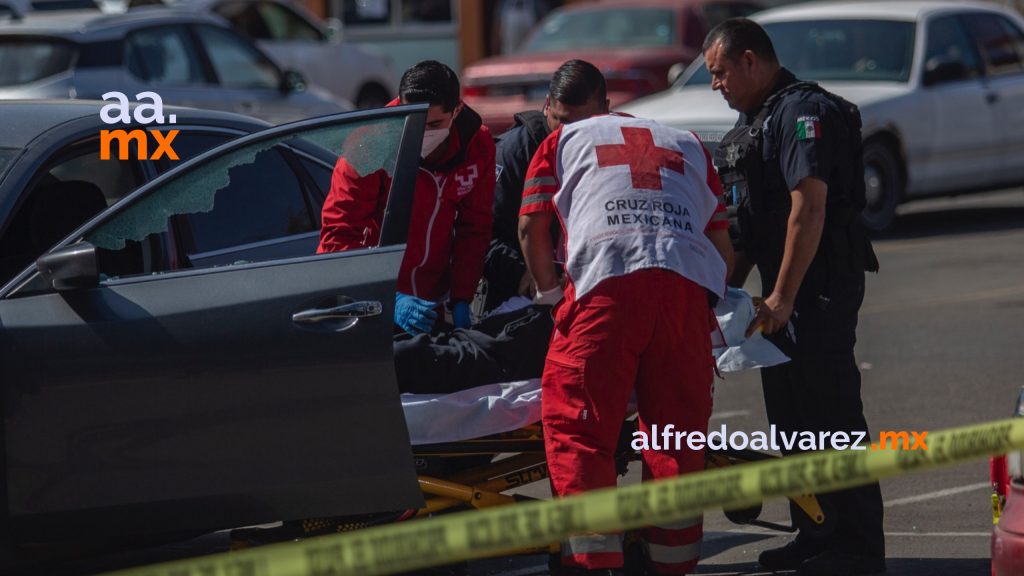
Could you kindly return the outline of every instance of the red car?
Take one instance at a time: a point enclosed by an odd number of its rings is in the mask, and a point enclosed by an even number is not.
[[[699,54],[706,32],[727,18],[749,15],[761,9],[760,5],[741,0],[606,0],[576,4],[554,11],[541,21],[516,53],[482,60],[466,68],[462,74],[465,101],[483,116],[484,122],[497,134],[513,125],[513,113],[542,107],[552,74],[566,59],[579,58],[595,64],[606,76],[611,103],[613,107],[639,97],[666,89],[670,83],[670,72],[676,75]]]

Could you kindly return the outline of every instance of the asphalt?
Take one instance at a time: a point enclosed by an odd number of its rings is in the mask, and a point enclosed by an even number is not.
[[[984,195],[913,203],[902,207],[895,231],[875,240],[882,271],[870,276],[858,332],[857,356],[863,375],[863,401],[872,430],[932,430],[1009,417],[1022,384],[1021,328],[1024,321],[1024,189]],[[992,522],[987,462],[978,461],[939,470],[882,481],[889,576],[988,576]],[[790,536],[776,531],[730,523],[719,510],[705,514],[705,542],[699,574],[732,575],[759,575],[756,559],[759,551],[784,544]],[[724,422],[733,430],[757,431],[767,428],[758,374],[745,371],[718,382],[712,426]],[[90,573],[119,566],[147,563],[223,550],[225,536],[215,535],[186,543],[61,566],[54,574]],[[469,562],[469,575],[532,576],[548,573],[545,556],[519,556]],[[760,519],[781,524],[788,523],[787,508],[782,500],[765,502]],[[534,496],[547,496],[546,482],[538,482],[523,491]],[[639,481],[635,468],[622,481],[626,483]]]

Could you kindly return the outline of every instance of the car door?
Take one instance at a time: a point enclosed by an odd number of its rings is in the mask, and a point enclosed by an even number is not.
[[[929,65],[945,60],[961,61],[967,70],[967,76],[930,85],[922,85],[922,101],[930,111],[927,116],[932,138],[925,139],[925,149],[920,151],[911,150],[910,154],[921,157],[920,179],[914,188],[938,192],[961,190],[991,179],[998,166],[999,131],[995,108],[990,100],[991,92],[984,74],[984,66],[968,31],[958,15],[946,14],[927,21],[922,74]]]
[[[1024,177],[1024,99],[1024,35],[1018,22],[1000,14],[984,13],[965,14],[964,19],[982,54],[988,80],[988,96],[998,120],[997,125],[1000,143],[995,155],[998,159],[998,165],[993,177],[998,180],[992,184],[1021,182]]]
[[[3,384],[6,503],[15,532],[24,539],[65,537],[86,531],[93,536],[232,527],[270,521],[402,510],[422,506],[392,362],[394,288],[402,256],[426,107],[421,105],[334,116],[267,130],[223,145],[162,175],[84,225],[43,258],[41,267],[63,277],[54,261],[74,262],[84,274],[60,285],[30,268],[0,294],[0,380]],[[309,244],[287,243],[302,210],[320,210],[305,203],[267,200],[291,176],[272,174],[279,151],[308,154],[312,149],[340,154],[362,174],[384,171],[391,189],[379,248],[315,256]],[[183,236],[196,235],[246,247],[234,261],[192,260]],[[265,183],[249,184],[249,191],[230,184],[252,172],[265,174]],[[266,223],[268,219],[284,224],[276,238]],[[251,205],[238,201],[238,194],[249,194]],[[268,202],[278,214],[260,209]]]

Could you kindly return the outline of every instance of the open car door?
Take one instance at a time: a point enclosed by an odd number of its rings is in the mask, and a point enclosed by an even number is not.
[[[17,540],[58,539],[78,534],[117,535],[217,529],[270,521],[403,510],[422,506],[392,361],[393,310],[396,280],[403,253],[426,109],[421,105],[336,115],[277,127],[230,142],[179,166],[93,218],[0,292],[0,383],[3,387],[4,481],[8,524]],[[339,154],[358,174],[382,173],[390,195],[379,247],[316,256],[320,204]]]

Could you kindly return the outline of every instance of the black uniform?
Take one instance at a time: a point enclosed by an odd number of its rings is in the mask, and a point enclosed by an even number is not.
[[[786,69],[761,110],[750,116],[744,115],[716,150],[715,159],[727,200],[733,204],[735,242],[759,268],[764,296],[772,294],[782,262],[792,191],[805,177],[815,177],[827,182],[826,222],[819,247],[797,294],[790,327],[769,337],[793,361],[761,371],[768,418],[781,431],[868,431],[860,393],[861,378],[854,356],[856,320],[864,295],[864,271],[879,269],[859,215],[865,204],[859,113],[855,106],[813,84],[799,81]],[[822,496],[827,513],[834,513],[837,524],[819,545],[867,557],[884,558],[883,507],[878,483]],[[801,531],[800,539],[815,538],[808,529]],[[794,522],[804,516],[793,507]]]
[[[487,294],[485,310],[491,310],[509,298],[517,295],[519,283],[526,269],[518,238],[518,219],[526,172],[533,155],[549,132],[543,114],[537,110],[515,114],[516,125],[500,136],[496,144],[496,159],[497,181],[494,197],[492,238],[485,261],[484,277],[487,283]]]

